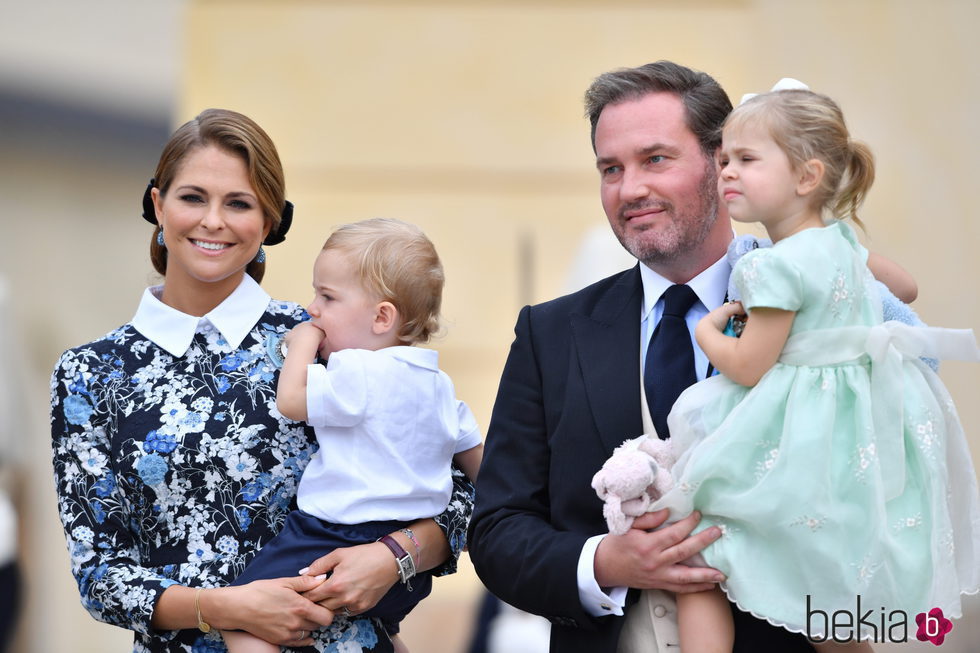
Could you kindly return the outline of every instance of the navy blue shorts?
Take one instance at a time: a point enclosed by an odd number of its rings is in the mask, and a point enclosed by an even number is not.
[[[329,523],[295,509],[288,515],[282,531],[262,548],[243,573],[230,585],[242,585],[255,580],[297,576],[299,570],[308,566],[317,559],[336,549],[373,542],[383,536],[406,526],[409,522],[391,521],[382,521],[351,525]],[[397,582],[372,609],[360,614],[382,618],[386,625],[398,622],[431,592],[432,576],[430,572],[420,572],[410,580],[412,591],[408,590],[405,584]]]

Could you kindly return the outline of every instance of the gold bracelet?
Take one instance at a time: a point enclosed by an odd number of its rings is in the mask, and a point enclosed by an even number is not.
[[[211,626],[203,620],[200,607],[200,595],[204,588],[197,588],[195,595],[195,606],[197,621],[197,626],[200,631],[204,633],[209,633],[211,630]]]

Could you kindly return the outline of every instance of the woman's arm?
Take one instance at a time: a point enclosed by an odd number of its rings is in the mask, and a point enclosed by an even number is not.
[[[278,411],[285,417],[294,421],[305,421],[307,417],[307,365],[314,361],[320,344],[325,336],[321,330],[309,322],[303,322],[296,326],[285,336],[284,341],[287,345],[287,352],[278,380],[276,400]]]
[[[723,331],[730,317],[744,313],[742,306],[739,302],[729,302],[712,311],[699,322],[695,330],[695,336],[698,343],[716,369],[731,380],[745,386],[754,386],[777,361],[790,332],[795,315],[793,311],[758,307],[753,309],[740,337],[736,338],[725,335]]]
[[[115,463],[123,457],[113,446],[114,402],[128,393],[129,379],[116,374],[107,360],[115,358],[92,345],[64,353],[55,367],[51,381],[51,426],[53,466],[59,515],[63,526],[71,561],[71,571],[77,582],[83,606],[98,620],[144,634],[149,633],[155,598],[175,582],[142,565],[138,546],[130,527],[132,515],[128,508],[129,503],[115,473]]]
[[[453,461],[466,475],[471,481],[476,483],[479,469],[482,462],[484,447],[483,443],[472,448],[458,453],[454,455]]]
[[[906,304],[912,303],[917,297],[917,283],[913,277],[897,263],[881,255],[869,252],[867,262],[867,266],[871,271],[875,278],[884,283],[893,294]]]
[[[334,611],[346,606],[354,615],[373,607],[399,579],[398,570],[393,554],[384,544],[376,542],[337,550],[314,561],[304,573],[310,576],[332,572],[328,580],[304,596]],[[466,529],[473,507],[473,486],[461,471],[453,467],[453,492],[446,510],[432,519],[418,520],[409,525],[419,545],[418,551],[406,534],[397,531],[390,534],[416,561],[416,571],[433,571],[434,575],[446,575],[455,572],[457,560],[465,545]]]
[[[323,577],[297,576],[292,578],[257,581],[241,586],[214,588],[194,588],[176,585],[167,588],[157,602],[151,622],[153,628],[160,630],[198,629],[199,619],[211,628],[227,630],[245,630],[266,641],[285,646],[306,646],[314,642],[307,634],[321,626],[330,626],[334,615],[328,610],[299,595],[321,584]],[[296,635],[304,630],[308,636],[300,640]]]

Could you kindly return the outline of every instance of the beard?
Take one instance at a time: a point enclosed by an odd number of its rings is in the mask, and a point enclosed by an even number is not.
[[[717,178],[714,162],[707,162],[697,189],[696,201],[684,207],[679,207],[670,202],[650,199],[629,203],[621,207],[614,228],[615,234],[623,247],[639,260],[650,267],[671,262],[691,254],[704,242],[716,221],[718,209]],[[647,227],[641,230],[631,230],[626,228],[627,221],[625,212],[640,209],[656,208],[664,211],[670,219],[666,225]]]

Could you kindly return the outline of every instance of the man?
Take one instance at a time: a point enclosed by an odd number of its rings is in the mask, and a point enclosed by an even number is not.
[[[548,617],[552,623],[552,651],[594,653],[638,650],[664,651],[677,646],[676,609],[670,592],[702,591],[724,578],[717,570],[678,564],[720,537],[716,526],[693,535],[698,514],[656,531],[668,516],[663,511],[639,518],[624,536],[607,535],[601,504],[590,485],[591,478],[617,445],[644,432],[667,436],[664,418],[679,390],[676,366],[691,368],[689,382],[710,375],[709,362],[686,331],[683,345],[663,363],[663,344],[650,343],[665,312],[665,291],[689,293],[694,304],[681,310],[680,320],[691,328],[705,313],[724,302],[730,268],[724,258],[733,233],[727,219],[719,219],[714,155],[720,140],[720,126],[732,107],[725,93],[710,76],[664,61],[599,76],[586,93],[603,208],[618,239],[642,264],[569,295],[521,311],[491,420],[470,531],[469,552],[479,576],[493,593],[519,608]],[[736,611],[736,651],[811,651],[806,640]],[[638,589],[667,590],[646,595],[637,605]]]

